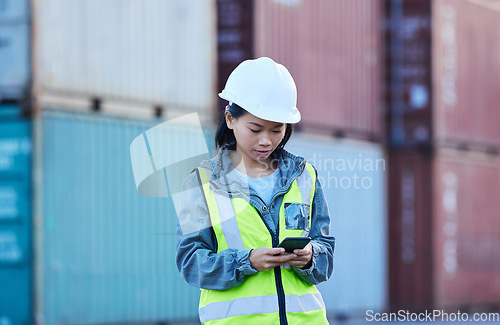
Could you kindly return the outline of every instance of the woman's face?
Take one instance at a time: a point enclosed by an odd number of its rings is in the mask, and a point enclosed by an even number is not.
[[[238,118],[234,118],[226,111],[226,121],[228,128],[233,130],[237,142],[236,147],[237,152],[242,155],[245,163],[248,167],[259,164],[271,161],[270,155],[280,143],[284,136],[286,129],[286,124],[282,123],[273,122],[261,119],[249,113],[244,114]]]

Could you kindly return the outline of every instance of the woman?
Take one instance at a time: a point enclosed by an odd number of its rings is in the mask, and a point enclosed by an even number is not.
[[[229,101],[217,131],[215,139],[219,152],[212,160],[206,161],[186,178],[184,185],[185,194],[179,218],[197,223],[199,229],[186,234],[178,225],[177,265],[182,277],[190,284],[202,288],[199,310],[201,323],[208,324],[328,324],[323,300],[314,285],[327,280],[333,272],[333,255],[335,239],[329,235],[330,218],[327,205],[315,169],[302,158],[283,150],[292,133],[292,125],[300,121],[300,114],[296,106],[296,86],[287,69],[269,58],[243,61],[231,74],[220,97]],[[285,237],[311,237],[310,243],[302,249],[287,253],[278,245]]]

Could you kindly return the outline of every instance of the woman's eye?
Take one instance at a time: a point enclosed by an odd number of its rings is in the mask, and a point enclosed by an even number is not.
[[[261,131],[257,130],[250,129],[253,133],[257,133]]]
[[[281,131],[281,130],[277,131],[272,131],[272,132],[277,134],[282,132]]]

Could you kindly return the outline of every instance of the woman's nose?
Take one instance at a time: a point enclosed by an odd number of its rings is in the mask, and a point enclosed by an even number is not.
[[[265,146],[271,145],[272,144],[271,141],[270,137],[266,134],[265,133],[260,137],[259,142],[259,144]]]

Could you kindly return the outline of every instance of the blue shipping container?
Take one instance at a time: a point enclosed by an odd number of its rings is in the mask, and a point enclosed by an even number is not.
[[[329,138],[303,135],[299,133],[293,135],[286,148],[291,152],[304,157],[316,167],[330,210],[331,218],[331,232],[336,238],[334,258],[335,267],[332,278],[317,286],[324,299],[328,315],[355,315],[364,314],[368,310],[381,311],[386,307],[387,295],[387,268],[386,219],[385,162],[382,149],[379,145],[350,140],[336,140]]]
[[[0,289],[0,324],[32,324],[32,257],[31,230],[32,226],[31,207],[31,122],[10,116],[10,118],[0,120]],[[14,106],[0,106],[0,112],[8,111],[12,112],[20,110]]]
[[[42,314],[46,324],[77,324],[191,320],[198,318],[199,289],[190,286],[179,276],[175,263],[175,241],[176,215],[171,198],[154,198],[141,196],[137,191],[131,166],[130,145],[139,134],[163,121],[145,122],[90,115],[44,110],[41,123],[43,138],[42,143],[43,225],[39,230],[43,245],[43,259],[37,267],[37,274],[41,274],[43,282],[36,296],[43,310],[37,310],[37,314]],[[207,142],[210,150],[213,139],[213,131],[208,131]],[[182,140],[189,146],[189,140],[184,133]],[[177,134],[170,134],[174,140]]]
[[[0,100],[5,98],[12,99],[17,99],[21,97],[28,83],[30,75],[30,62],[29,39],[29,24],[25,22],[10,24],[0,24]]]
[[[0,23],[6,22],[21,21],[26,21],[29,16],[29,0],[0,0]]]

